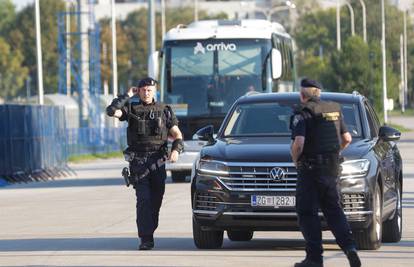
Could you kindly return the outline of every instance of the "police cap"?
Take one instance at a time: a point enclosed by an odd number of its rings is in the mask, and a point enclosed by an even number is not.
[[[301,87],[307,88],[312,87],[319,88],[317,89],[322,89],[322,85],[318,82],[317,81],[306,78],[305,78],[301,80]]]
[[[157,84],[158,82],[154,79],[150,77],[146,77],[146,78],[141,79],[138,84],[138,88],[144,87],[147,86],[153,86]]]

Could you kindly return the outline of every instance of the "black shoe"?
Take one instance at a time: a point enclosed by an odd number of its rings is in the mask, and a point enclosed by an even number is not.
[[[146,242],[142,242],[139,246],[139,250],[150,250],[154,248],[154,242],[152,241],[148,241]]]
[[[349,261],[350,265],[350,267],[359,267],[361,266],[361,262],[356,249],[352,249],[345,252],[345,253]]]
[[[316,262],[306,259],[301,262],[297,263],[294,264],[294,267],[323,267],[323,263]]]

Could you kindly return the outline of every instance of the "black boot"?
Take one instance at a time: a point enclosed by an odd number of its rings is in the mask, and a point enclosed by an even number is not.
[[[154,242],[152,241],[148,241],[146,242],[142,242],[139,246],[139,250],[150,250],[154,248]]]
[[[306,259],[301,262],[297,263],[294,264],[294,267],[323,267],[323,263],[319,262],[315,262],[308,259]]]
[[[154,241],[153,236],[143,236],[141,239],[141,244],[139,246],[139,250],[150,250],[154,248]]]
[[[353,249],[345,251],[345,253],[349,261],[350,265],[350,267],[359,267],[361,266],[361,262],[356,249]]]

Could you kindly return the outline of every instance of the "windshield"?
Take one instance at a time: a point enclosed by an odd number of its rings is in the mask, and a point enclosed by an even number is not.
[[[205,116],[225,114],[237,98],[249,92],[262,91],[262,69],[266,56],[270,50],[270,40],[257,39],[241,40],[207,39],[209,40],[171,41],[165,43],[165,68],[163,72],[163,76],[161,97],[162,101],[172,106],[178,116]]]
[[[234,109],[224,129],[224,137],[241,136],[291,136],[290,123],[290,118],[293,113],[293,107],[295,103],[257,103],[241,104]],[[353,137],[361,137],[361,124],[358,116],[359,112],[357,106],[353,104],[346,103],[341,105],[345,123],[349,131]]]

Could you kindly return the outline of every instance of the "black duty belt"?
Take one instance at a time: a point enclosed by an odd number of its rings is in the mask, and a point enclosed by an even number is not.
[[[309,156],[306,155],[300,158],[300,161],[303,162],[307,163],[320,165],[338,163],[340,163],[344,160],[337,154],[317,154]]]

